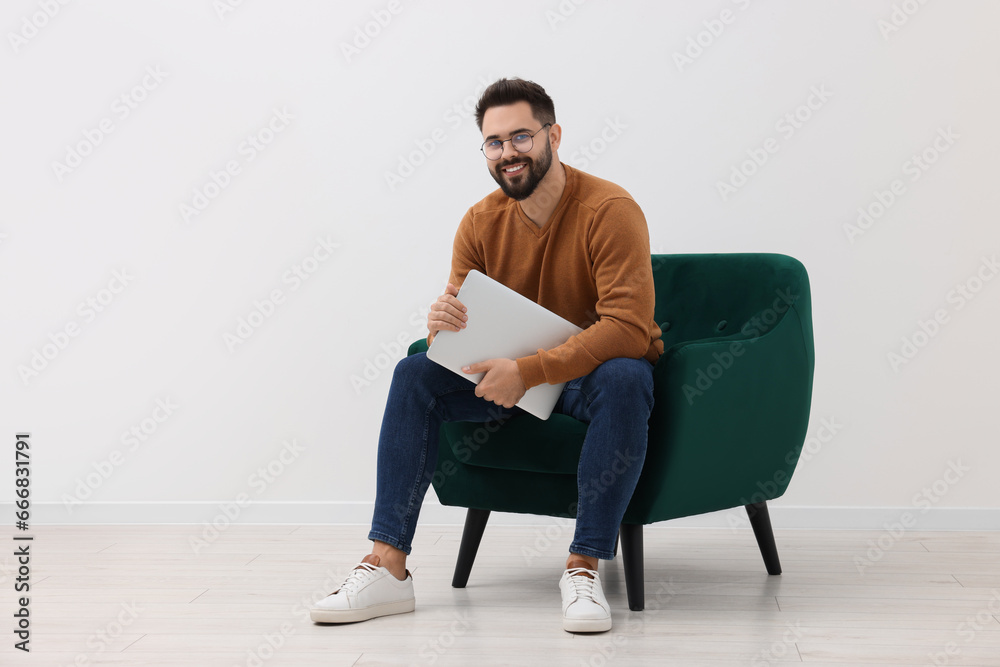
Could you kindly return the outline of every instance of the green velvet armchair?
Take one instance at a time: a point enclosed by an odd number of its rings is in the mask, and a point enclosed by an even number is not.
[[[665,350],[654,369],[654,407],[649,420],[648,447],[640,478],[622,521],[619,534],[629,607],[636,612],[644,608],[642,525],[744,505],[769,574],[778,575],[781,571],[766,503],[784,493],[793,474],[805,437],[810,409],[814,364],[814,354],[809,281],[804,265],[790,256],[770,253],[727,253],[723,254],[660,254],[651,256],[656,293],[655,320],[661,327]],[[554,414],[546,421],[522,413],[502,423],[453,422],[442,425],[433,485],[441,504],[469,508],[452,586],[465,587],[491,510],[573,518],[578,497],[576,470],[587,425],[565,415]],[[425,340],[411,344],[409,354],[427,350]]]

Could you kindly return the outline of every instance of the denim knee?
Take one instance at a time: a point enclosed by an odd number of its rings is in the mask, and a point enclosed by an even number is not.
[[[650,411],[653,405],[653,391],[652,366],[646,359],[618,358],[613,358],[604,362],[593,371],[595,383],[601,388],[601,393],[605,398],[611,397],[619,404],[629,404],[642,400]]]
[[[393,371],[393,382],[403,382],[409,384],[416,378],[426,377],[429,370],[433,370],[432,367],[440,368],[438,365],[428,359],[425,352],[420,352],[415,354],[409,355],[399,360],[396,365]]]

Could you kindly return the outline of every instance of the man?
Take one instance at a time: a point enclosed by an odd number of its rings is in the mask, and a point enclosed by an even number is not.
[[[544,383],[567,383],[554,410],[589,424],[578,467],[579,502],[573,543],[560,582],[564,629],[571,632],[606,631],[612,627],[611,613],[597,572],[599,559],[611,559],[619,526],[639,476],[646,451],[648,417],[652,406],[652,369],[663,348],[659,328],[653,320],[654,296],[647,224],[639,207],[623,188],[560,163],[558,157],[561,135],[551,98],[535,82],[501,78],[485,90],[475,110],[487,168],[500,187],[468,210],[455,235],[450,281],[428,314],[429,343],[440,330],[461,331],[466,325],[465,308],[456,295],[469,270],[475,268],[585,329],[560,346],[518,359],[488,359],[464,369],[468,374],[486,372],[478,386],[427,359],[424,352],[402,359],[395,368],[379,439],[376,503],[371,531],[372,553],[364,557],[339,589],[315,605],[310,616],[316,622],[348,622],[414,610],[413,578],[405,567],[422,501],[435,469],[440,424],[444,421],[486,421],[524,412],[515,406],[528,388]]]

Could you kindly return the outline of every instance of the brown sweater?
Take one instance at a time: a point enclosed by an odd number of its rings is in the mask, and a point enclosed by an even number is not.
[[[606,360],[617,357],[644,358],[655,364],[663,350],[660,329],[653,319],[654,293],[647,223],[640,208],[622,187],[563,164],[566,176],[565,190],[550,219],[540,228],[524,214],[519,204],[498,189],[470,208],[461,221],[454,240],[452,266],[449,282],[460,287],[470,269],[478,270],[584,329],[565,343],[516,360],[526,389],[544,383],[556,384],[586,375]]]

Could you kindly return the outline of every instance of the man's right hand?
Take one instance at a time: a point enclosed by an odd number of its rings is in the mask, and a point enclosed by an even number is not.
[[[466,326],[467,315],[465,306],[457,299],[458,289],[455,285],[448,283],[444,294],[439,297],[432,305],[427,320],[427,325],[430,332],[431,343],[438,330],[458,331]]]

